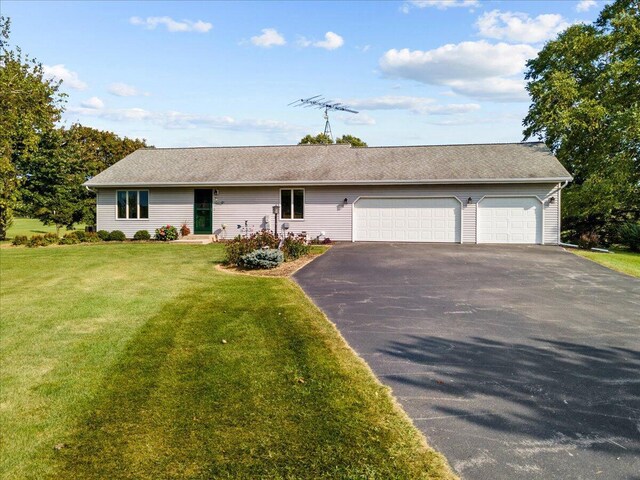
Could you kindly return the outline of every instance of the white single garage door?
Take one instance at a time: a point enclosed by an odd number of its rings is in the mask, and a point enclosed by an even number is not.
[[[542,244],[542,205],[536,197],[486,197],[477,204],[477,235],[478,243],[504,243],[527,244]]]
[[[460,242],[461,228],[460,202],[454,198],[382,198],[361,198],[354,205],[354,241],[436,242]]]

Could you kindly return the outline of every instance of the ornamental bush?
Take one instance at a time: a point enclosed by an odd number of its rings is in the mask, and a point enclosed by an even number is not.
[[[600,240],[599,235],[593,232],[588,232],[590,233],[585,233],[581,235],[577,243],[580,248],[585,249],[590,249],[595,247],[599,244]]]
[[[102,242],[102,239],[94,232],[85,232],[84,238],[83,242],[90,243],[95,243]]]
[[[103,241],[109,241],[110,237],[109,239],[110,235],[109,232],[105,230],[99,230],[97,233],[98,237]]]
[[[258,249],[265,247],[272,249],[277,249],[280,242],[279,238],[269,231],[263,230],[246,237],[238,235],[233,239],[225,242],[225,263],[235,265],[240,265],[241,257]]]
[[[258,249],[242,256],[240,262],[240,266],[249,269],[269,269],[274,268],[281,264],[285,259],[282,251],[275,249]]]
[[[170,225],[166,225],[155,230],[155,239],[162,241],[170,241],[178,239],[178,231],[175,227]]]
[[[18,235],[14,237],[12,241],[12,245],[16,246],[23,245],[27,245],[29,242],[28,237],[24,235]]]
[[[76,230],[70,233],[74,235],[75,235],[77,239],[81,242],[84,242],[86,237],[86,232],[85,232],[81,230]]]
[[[150,239],[150,233],[146,230],[138,230],[134,235],[133,239],[139,241],[151,240]]]
[[[109,235],[109,240],[112,241],[124,241],[126,240],[126,236],[122,231],[118,230],[113,230]]]
[[[66,233],[58,242],[61,245],[68,245],[79,244],[81,241],[76,234],[76,232]]]
[[[51,245],[56,244],[58,243],[60,239],[56,233],[50,232],[51,233],[47,233],[43,236],[43,240],[45,244],[46,245]]]
[[[43,235],[33,235],[27,244],[28,247],[33,248],[44,246],[48,245],[47,244],[45,240]]]
[[[636,252],[640,252],[640,223],[627,223],[618,228],[618,239],[621,244],[628,247],[631,251]]]
[[[296,236],[289,234],[285,239],[282,246],[282,250],[287,261],[297,259],[305,255],[308,255],[311,247],[307,243],[305,236],[300,235]]]

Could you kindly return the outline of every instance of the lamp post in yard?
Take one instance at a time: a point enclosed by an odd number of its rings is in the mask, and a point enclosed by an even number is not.
[[[274,219],[274,231],[276,238],[278,234],[277,230],[277,226],[279,211],[280,208],[279,205],[274,205],[272,208],[273,213],[275,218]]]

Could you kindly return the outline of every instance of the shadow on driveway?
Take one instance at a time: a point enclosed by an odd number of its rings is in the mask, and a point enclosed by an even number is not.
[[[338,246],[296,274],[295,279],[336,324],[351,346],[367,361],[382,382],[390,386],[401,404],[437,450],[442,451],[462,478],[495,479],[505,478],[640,479],[640,282],[553,247],[512,247],[449,245],[357,244]]]

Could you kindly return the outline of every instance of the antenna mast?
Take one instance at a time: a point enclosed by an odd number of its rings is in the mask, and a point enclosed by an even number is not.
[[[324,116],[325,122],[324,135],[333,140],[331,128],[329,120],[329,111],[333,110],[338,111],[343,111],[357,114],[358,112],[349,108],[341,103],[334,102],[323,98],[322,94],[304,99],[300,99],[290,103],[288,106],[301,107],[310,108],[308,107],[324,110]]]

